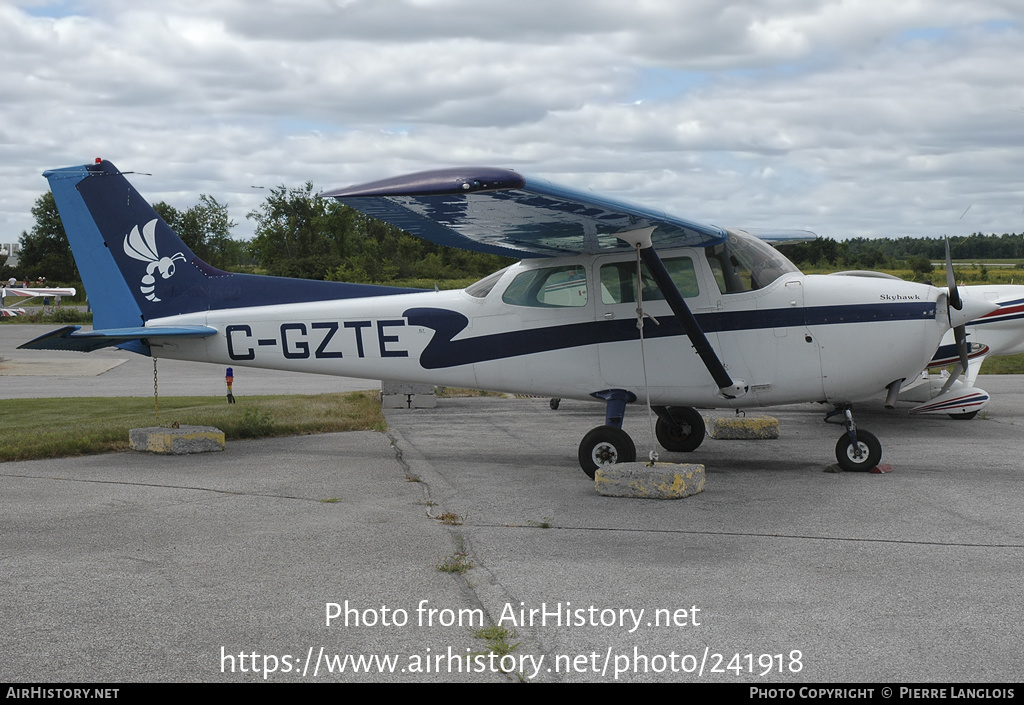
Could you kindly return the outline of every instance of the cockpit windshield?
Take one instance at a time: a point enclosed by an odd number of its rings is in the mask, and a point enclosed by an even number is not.
[[[744,292],[764,288],[785,274],[799,272],[799,269],[780,253],[768,244],[742,231],[729,230],[726,241],[718,245],[705,248],[705,254],[722,294]]]

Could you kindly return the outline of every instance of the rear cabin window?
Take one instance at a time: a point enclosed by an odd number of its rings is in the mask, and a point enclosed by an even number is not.
[[[501,298],[504,302],[512,305],[534,307],[581,307],[586,305],[588,301],[587,281],[585,268],[579,265],[567,266],[529,270],[518,275],[507,288]]]
[[[602,265],[600,272],[602,300],[603,304],[635,303],[637,295],[637,266],[635,261],[625,261]],[[664,264],[681,295],[685,298],[694,297],[700,293],[692,259],[688,257],[665,258]],[[644,301],[664,300],[664,296],[646,266],[642,264],[640,280],[640,291]]]
[[[506,267],[483,278],[465,288],[466,293],[476,298],[485,298],[498,282],[508,268]]]

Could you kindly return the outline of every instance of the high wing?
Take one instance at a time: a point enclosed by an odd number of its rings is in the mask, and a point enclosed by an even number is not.
[[[745,395],[750,386],[730,376],[693,315],[656,252],[658,247],[704,247],[724,243],[728,233],[718,226],[702,225],[691,221],[525,177],[512,170],[487,167],[459,167],[410,174],[321,194],[438,244],[508,256],[547,257],[569,254],[593,254],[636,249],[725,399]]]
[[[722,243],[727,231],[717,226],[700,224],[657,211],[562,187],[543,180],[525,177],[512,170],[487,167],[460,167],[421,172],[325,192],[321,194],[437,244],[516,258],[546,257],[577,253],[592,254],[631,249],[629,244],[617,238],[615,234],[654,227],[651,239],[655,247],[700,247]]]

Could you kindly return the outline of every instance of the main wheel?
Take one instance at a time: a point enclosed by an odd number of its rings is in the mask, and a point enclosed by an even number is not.
[[[669,407],[668,412],[679,428],[673,428],[671,424],[659,417],[655,430],[658,441],[667,450],[675,452],[690,452],[700,446],[705,437],[706,430],[703,418],[695,409],[688,407]]]
[[[877,466],[881,459],[882,451],[880,442],[874,435],[866,431],[857,430],[857,446],[860,451],[860,457],[857,457],[854,447],[847,434],[842,435],[836,445],[836,455],[839,466],[845,471],[868,471]]]
[[[585,435],[579,447],[578,457],[581,467],[590,479],[594,478],[598,467],[619,463],[632,462],[636,460],[636,452],[634,443],[628,434],[620,428],[605,425],[594,428]]]

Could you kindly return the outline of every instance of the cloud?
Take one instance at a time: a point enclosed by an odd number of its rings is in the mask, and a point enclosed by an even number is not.
[[[324,189],[413,170],[464,163],[501,165],[716,224],[808,228],[835,237],[1023,230],[1024,185],[1016,172],[1023,155],[1024,89],[1020,86],[1022,29],[1016,8],[1008,1],[816,2],[765,0],[757,2],[522,2],[501,5],[455,0],[320,0],[261,2],[171,0],[155,6],[122,0],[88,3],[35,1],[0,5],[0,83],[6,106],[0,117],[0,242],[32,226],[29,209],[46,184],[38,175],[44,169],[107,157],[123,168],[153,173],[135,182],[147,197],[187,208],[206,192],[229,204],[240,235],[248,235],[245,216],[262,198],[251,186],[298,185],[310,180]]]

